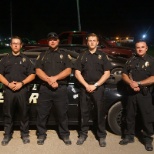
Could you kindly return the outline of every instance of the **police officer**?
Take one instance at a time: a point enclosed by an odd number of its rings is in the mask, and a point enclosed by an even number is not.
[[[37,110],[38,114],[37,119],[37,131],[38,139],[37,144],[40,145],[44,144],[44,142],[46,138],[46,131],[47,131],[46,127],[47,119],[50,113],[51,107],[54,105],[55,108],[57,113],[59,133],[60,137],[64,142],[66,145],[70,145],[71,141],[69,137],[70,133],[68,129],[68,121],[67,114],[68,106],[67,85],[67,78],[71,73],[71,62],[67,53],[64,49],[60,49],[59,47],[59,43],[60,41],[57,34],[53,32],[50,32],[47,37],[49,48],[45,53],[41,53],[37,60],[36,65],[36,73],[41,80],[41,84],[37,106]]]
[[[136,48],[136,55],[130,58],[126,64],[123,70],[122,78],[129,87],[129,91],[126,93],[128,94],[126,110],[126,130],[124,131],[124,135],[125,135],[124,139],[119,142],[119,144],[124,145],[134,142],[135,128],[135,116],[138,108],[140,111],[141,116],[140,116],[143,122],[143,128],[144,142],[145,148],[148,152],[153,150],[152,142],[153,138],[152,137],[153,133],[153,129],[154,115],[154,107],[152,103],[152,94],[151,94],[153,85],[151,86],[154,82],[154,58],[147,54],[148,47],[147,46],[146,42],[143,40],[140,40],[135,43]]]
[[[77,143],[77,145],[79,145],[83,144],[87,137],[89,128],[88,126],[88,122],[90,118],[90,111],[89,107],[91,102],[87,99],[89,98],[93,103],[97,113],[97,135],[99,139],[99,144],[102,148],[106,146],[106,142],[105,140],[106,136],[105,123],[105,116],[106,114],[104,102],[104,85],[105,81],[109,78],[110,74],[111,65],[106,56],[103,52],[98,50],[97,46],[99,43],[98,37],[96,34],[92,33],[88,35],[87,40],[88,49],[84,52],[80,54],[76,62],[75,67],[75,75],[81,84],[80,88],[81,88],[80,102],[81,116],[81,129]]]
[[[21,137],[23,141],[24,145],[25,144],[30,142],[29,137],[29,119],[28,112],[29,102],[28,83],[30,83],[35,77],[35,70],[33,65],[27,56],[26,56],[20,52],[20,51],[22,47],[22,42],[20,37],[16,36],[13,36],[11,40],[10,46],[13,52],[9,54],[2,58],[1,62],[0,63],[0,81],[3,83],[4,87],[4,104],[3,108],[4,112],[4,137],[1,143],[4,146],[8,144],[12,137],[13,129],[13,117],[15,113],[19,110],[20,115],[19,116],[20,120],[20,125]]]

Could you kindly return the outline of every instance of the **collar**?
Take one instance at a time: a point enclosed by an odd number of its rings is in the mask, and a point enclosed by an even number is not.
[[[136,57],[145,61],[149,60],[148,59],[148,55],[146,54],[142,57],[138,55],[136,55]]]
[[[11,56],[9,57],[23,57],[24,54],[20,52],[20,54],[18,55],[13,55],[12,51],[9,55]]]
[[[59,53],[60,54],[61,53],[58,47],[56,50],[54,50],[50,48],[47,50],[47,54],[54,53]]]
[[[93,54],[99,55],[100,54],[101,54],[99,50],[96,50]],[[91,54],[89,50],[87,50],[86,53],[86,55]]]

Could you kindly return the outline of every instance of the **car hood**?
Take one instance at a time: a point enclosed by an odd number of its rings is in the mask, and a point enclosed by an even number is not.
[[[114,56],[120,56],[126,58],[127,58],[131,57],[134,52],[135,54],[135,50],[131,48],[127,47],[119,47],[115,46],[117,47],[111,46],[113,47],[108,48],[110,47],[106,48],[102,48],[101,50],[106,53],[109,54],[113,55]]]

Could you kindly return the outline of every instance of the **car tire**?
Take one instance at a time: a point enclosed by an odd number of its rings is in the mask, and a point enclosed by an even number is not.
[[[118,67],[116,68],[115,68],[111,70],[111,74],[116,75],[121,75],[122,71],[123,68],[119,67]]]
[[[120,101],[116,103],[109,109],[109,110],[107,118],[108,122],[108,124],[110,128],[113,132],[114,133],[118,135],[121,135],[122,134],[121,129],[122,110],[123,110],[121,102]]]
[[[117,68],[115,68],[111,70],[111,74],[114,78],[114,84],[117,84],[120,80],[121,82],[122,77],[121,79],[122,75],[122,69],[124,68],[119,67]]]

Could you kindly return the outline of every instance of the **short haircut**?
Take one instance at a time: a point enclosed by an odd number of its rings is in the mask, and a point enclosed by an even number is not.
[[[139,39],[135,41],[135,45],[136,43],[145,42],[147,45],[147,41],[144,39]]]
[[[89,33],[87,36],[87,41],[89,37],[96,37],[99,42],[99,38],[97,34],[93,33]]]
[[[12,36],[11,38],[11,42],[12,44],[12,40],[15,39],[19,39],[22,45],[22,39],[18,36]]]

